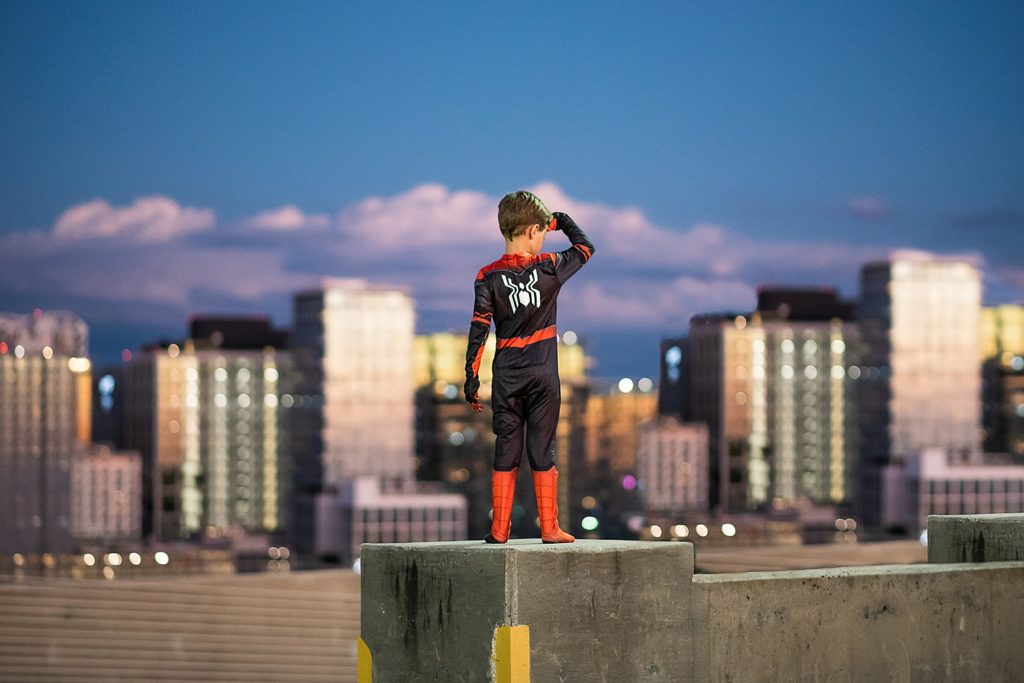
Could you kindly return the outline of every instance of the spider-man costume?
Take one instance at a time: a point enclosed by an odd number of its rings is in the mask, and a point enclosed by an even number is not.
[[[591,258],[595,248],[584,232],[568,215],[556,212],[549,229],[561,230],[570,239],[571,247],[561,252],[527,256],[508,254],[479,270],[475,284],[475,301],[467,352],[465,395],[468,402],[476,405],[479,386],[478,371],[491,322],[495,323],[497,342],[494,359],[492,392],[493,428],[496,438],[493,479],[494,523],[489,541],[502,542],[507,539],[506,508],[510,519],[512,492],[525,444],[537,489],[538,505],[557,491],[557,472],[555,468],[555,434],[559,417],[560,401],[556,331],[557,296],[562,285]],[[545,514],[541,509],[542,539],[552,543],[544,532]],[[557,530],[557,510],[555,506],[554,523]]]

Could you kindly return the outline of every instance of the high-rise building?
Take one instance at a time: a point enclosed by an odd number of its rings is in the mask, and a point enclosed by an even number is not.
[[[465,495],[469,504],[469,537],[483,537],[489,529],[489,520],[494,441],[490,411],[475,412],[466,403],[463,395],[467,340],[465,333],[436,333],[417,336],[414,343],[416,398],[416,445],[418,478],[444,482],[447,489]],[[573,478],[584,450],[583,428],[588,360],[584,345],[574,333],[567,332],[559,336],[558,353],[562,398],[559,422],[556,433],[556,466],[560,469],[559,486],[560,524],[569,529],[571,521],[578,522],[569,504]],[[517,536],[537,535],[531,476],[524,470],[519,477],[513,517],[513,534]],[[480,367],[480,398],[487,404],[491,395],[491,367],[496,337],[490,335]],[[523,470],[530,469],[524,454]]]
[[[858,499],[859,514],[870,526],[880,523],[881,470],[885,465],[910,453],[937,447],[963,457],[981,451],[981,358],[979,350],[979,322],[982,288],[978,266],[961,258],[945,257],[923,252],[896,251],[885,261],[866,264],[861,272],[861,300],[857,315],[863,338],[858,394],[861,454]]]
[[[308,397],[310,403],[302,407],[311,414],[309,441],[303,444],[295,463],[300,467],[315,460],[318,464],[309,471],[322,470],[311,484],[315,487],[335,485],[361,475],[379,476],[389,485],[401,486],[414,480],[413,437],[414,411],[413,365],[414,302],[405,292],[371,284],[362,280],[325,278],[319,287],[296,294],[293,345],[296,351],[297,393]]]
[[[711,459],[711,505],[724,511],[739,512],[763,506],[792,507],[803,501],[821,504],[844,503],[853,496],[852,476],[856,452],[856,412],[850,389],[860,370],[853,370],[848,348],[857,331],[846,319],[851,308],[830,290],[761,289],[758,302],[765,308],[749,314],[716,314],[696,316],[691,321],[689,340],[690,398],[689,419],[708,424]]]
[[[142,530],[142,466],[140,453],[134,451],[116,452],[107,446],[94,445],[83,449],[82,453],[75,456],[72,467],[71,508],[71,532],[76,539],[85,542],[140,540]]]
[[[1024,356],[1024,305],[1013,304],[981,308],[979,318],[979,354],[982,361],[997,357],[1008,364],[1012,364],[1012,356]]]
[[[662,339],[660,343],[659,365],[660,373],[658,388],[658,414],[688,420],[689,400],[689,341],[686,337]]]
[[[89,373],[87,325],[77,316],[65,311],[44,312],[37,309],[30,315],[0,314],[0,553],[57,553],[71,550],[70,472],[73,455],[81,437],[88,429],[88,421],[81,421],[81,377]]]
[[[602,387],[599,382],[594,382],[585,401],[583,413],[585,447],[573,469],[570,497],[574,532],[584,531],[591,535],[614,538],[630,537],[633,533],[628,526],[628,519],[638,514],[642,507],[637,488],[636,459],[639,426],[657,414],[658,395],[651,379],[645,378],[635,382],[628,378],[623,378],[610,387]],[[582,529],[579,524],[584,517],[591,517],[599,523],[594,529]]]
[[[275,328],[267,317],[262,315],[229,316],[221,315],[192,315],[189,320],[189,337],[198,348],[204,348],[248,350],[266,348],[282,349],[288,346],[288,331],[279,328]]]
[[[982,381],[982,399],[984,440],[983,445],[986,451],[1011,453],[1024,463],[1024,307],[1017,304],[982,308],[980,319],[981,332],[979,343],[983,370]]]
[[[414,382],[416,387],[415,444],[418,480],[443,482],[445,489],[465,495],[467,503],[467,532],[470,538],[481,538],[489,531],[490,519],[491,472],[495,442],[489,409],[478,413],[466,403],[463,393],[467,339],[465,333],[435,333],[415,336],[414,345]],[[495,348],[494,336],[490,335],[480,366],[481,387],[478,394],[483,402],[489,402],[491,394],[491,364]]]
[[[254,349],[214,347],[205,339],[189,340],[181,344],[151,345],[135,354],[124,370],[124,440],[127,447],[141,452],[143,460],[144,531],[166,541],[205,534],[215,536],[236,528],[255,533],[280,531],[285,524],[288,478],[286,411],[295,404],[296,398],[282,389],[282,380],[289,374],[290,360],[287,352],[267,346]]]
[[[1003,410],[1007,417],[1006,426],[1005,449],[1000,449],[1006,451],[1017,459],[1017,462],[1024,464],[1024,372],[1015,369],[1012,375],[1008,375],[1004,378],[1003,391],[1004,399]]]
[[[124,365],[120,364],[93,368],[91,387],[92,440],[98,443],[105,443],[120,449],[123,445],[123,393]]]
[[[361,280],[324,278],[319,287],[295,295],[295,328],[292,340],[295,363],[294,383],[297,403],[291,423],[293,438],[293,522],[290,528],[293,543],[301,554],[347,559],[345,539],[358,538],[357,520],[343,511],[354,509],[349,499],[354,481],[373,478],[380,496],[415,496],[408,499],[408,506],[442,507],[448,504],[417,488],[415,480],[414,435],[414,303],[405,292]],[[459,540],[448,536],[433,536],[422,540]]]
[[[835,289],[827,286],[815,287],[806,287],[760,286],[757,293],[757,309],[764,317],[779,320],[791,320],[809,322],[827,322],[834,319],[848,320],[853,318],[855,311],[854,302],[841,299]]]
[[[626,380],[603,392],[592,391],[587,401],[585,414],[586,436],[586,459],[588,468],[600,462],[606,462],[612,471],[622,474],[634,473],[639,426],[657,415],[658,394],[653,389],[653,382],[640,390],[632,380]]]
[[[674,515],[685,512],[708,512],[709,475],[707,426],[702,423],[682,423],[672,417],[659,417],[642,424],[638,431],[638,443],[636,457],[636,475],[647,515]]]

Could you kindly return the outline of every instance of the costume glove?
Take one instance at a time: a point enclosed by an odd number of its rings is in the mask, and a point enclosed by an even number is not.
[[[554,212],[553,215],[556,221],[556,225],[555,230],[565,230],[566,227],[573,228],[578,228],[578,227],[571,217],[567,214],[562,212]]]
[[[480,384],[479,378],[474,377],[466,381],[464,388],[464,394],[467,402],[472,404],[478,401],[477,397]]]

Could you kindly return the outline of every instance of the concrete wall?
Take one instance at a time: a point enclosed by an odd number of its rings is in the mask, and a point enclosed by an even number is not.
[[[994,683],[1024,680],[1024,650],[1019,641],[1024,629],[1024,561],[977,564],[884,565],[850,568],[693,576],[692,544],[579,541],[569,545],[543,546],[538,541],[524,540],[497,547],[478,542],[365,546],[361,632],[369,651],[365,673],[375,681],[684,681],[960,681]],[[495,647],[509,627],[525,627],[522,649]]]
[[[0,583],[0,681],[155,681],[166,680],[239,681],[355,681],[359,604],[359,577],[347,569],[296,573],[203,576],[124,580],[29,579],[15,583]]]
[[[478,542],[364,546],[361,626],[359,577],[348,571],[116,580],[28,579],[0,584],[0,681],[204,680],[209,681],[356,681],[357,637],[360,631],[368,645],[374,681],[495,681],[517,661],[530,669],[533,681],[796,681],[801,680],[1024,681],[1024,587],[1024,561],[914,565],[693,576],[693,546],[682,543],[579,542],[555,547],[524,539],[499,547]],[[985,553],[977,553],[977,530],[945,536],[932,522],[932,550],[960,559],[967,543],[969,558],[1016,551],[1010,536],[1022,515],[937,521],[985,525]],[[502,625],[526,625],[526,639],[517,632],[501,650],[495,628]]]
[[[488,545],[478,541],[451,543],[363,544],[361,558],[363,572],[362,637],[372,653],[373,681],[480,681],[497,676],[495,650],[496,627],[503,625],[529,625],[528,660],[535,681],[670,681],[692,666],[691,630],[688,622],[690,581],[693,570],[691,545],[650,542],[595,541],[543,546],[539,540],[516,540],[504,545]]]
[[[1013,561],[1024,560],[1024,514],[986,514],[982,515],[968,515],[930,516],[928,520],[928,561],[935,563]]]
[[[1024,648],[1020,647],[1020,634],[1024,632],[1024,562],[977,565],[895,565],[841,569],[695,576],[693,586],[694,624],[697,630],[695,681],[975,681],[979,683],[1020,681],[1024,675]]]

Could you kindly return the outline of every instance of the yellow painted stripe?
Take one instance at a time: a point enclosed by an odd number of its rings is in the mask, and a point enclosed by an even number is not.
[[[365,641],[359,635],[357,645],[357,683],[372,683],[372,655]]]
[[[496,628],[495,639],[496,683],[530,683],[530,664],[529,627],[524,625],[518,626],[500,626]]]

